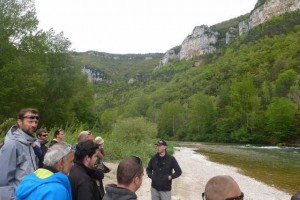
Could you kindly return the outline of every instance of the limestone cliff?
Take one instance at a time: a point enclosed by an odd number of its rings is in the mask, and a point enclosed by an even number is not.
[[[252,11],[250,16],[249,19],[249,27],[250,29],[268,20],[273,16],[277,16],[283,14],[287,12],[294,11],[300,9],[300,1],[298,0],[267,0],[266,2]]]
[[[160,66],[166,65],[171,61],[175,59],[187,59],[192,57],[201,55],[209,53],[214,53],[216,50],[215,44],[219,41],[223,40],[227,44],[231,42],[234,38],[238,36],[246,33],[252,28],[269,20],[272,16],[276,16],[281,15],[287,12],[299,10],[300,8],[300,0],[259,0],[255,8],[251,12],[248,19],[239,23],[237,27],[233,27],[229,28],[225,36],[221,36],[225,39],[220,38],[220,34],[212,30],[212,28],[205,25],[195,27],[191,35],[188,35],[180,46],[181,50],[177,52],[172,49],[167,51],[160,63]]]
[[[181,46],[181,50],[179,55],[180,59],[184,59],[194,57],[192,56],[197,56],[208,53],[212,53],[215,52],[216,48],[215,49],[214,45],[217,41],[217,38],[219,34],[218,32],[213,32],[209,27],[205,25],[201,25],[194,28],[192,34],[186,37]]]

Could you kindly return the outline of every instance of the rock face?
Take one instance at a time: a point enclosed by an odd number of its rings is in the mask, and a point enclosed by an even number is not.
[[[230,27],[229,31],[227,32],[226,33],[226,44],[228,44],[235,39],[238,33],[238,29],[233,27]]]
[[[186,37],[181,46],[181,50],[179,56],[180,59],[184,59],[194,57],[192,56],[197,56],[208,53],[212,53],[215,52],[216,48],[215,49],[214,45],[217,41],[217,38],[219,34],[220,33],[211,31],[209,27],[205,25],[201,25],[194,28],[192,34]]]
[[[108,79],[106,75],[102,72],[89,65],[84,65],[82,69],[83,73],[87,74],[88,78],[88,80],[95,83],[96,82],[101,82],[112,83],[112,80]]]
[[[209,27],[205,25],[201,25],[194,28],[194,29],[191,35],[187,36],[181,45],[181,50],[178,52],[171,49],[166,52],[158,67],[168,64],[171,61],[177,59],[186,59],[190,58],[194,56],[198,56],[209,53],[214,53],[216,50],[215,44],[219,38],[219,32],[213,32]],[[300,0],[265,0],[265,3],[259,6],[252,11],[248,19],[239,23],[239,26],[230,28],[226,34],[226,44],[230,43],[236,36],[244,34],[248,32],[252,28],[267,21],[273,16],[277,16],[291,11],[295,11],[300,9]]]
[[[165,54],[163,58],[162,58],[160,62],[160,66],[168,64],[170,60],[175,60],[179,59],[179,55],[178,52],[176,52],[174,48],[169,50],[168,50]]]
[[[244,20],[246,21],[243,21],[239,23],[239,35],[241,35],[247,33],[249,30],[249,20]]]
[[[264,3],[264,4],[253,10],[249,18],[249,27],[250,29],[268,20],[273,16],[277,16],[283,14],[287,12],[294,11],[300,9],[300,1],[298,0],[269,0]]]

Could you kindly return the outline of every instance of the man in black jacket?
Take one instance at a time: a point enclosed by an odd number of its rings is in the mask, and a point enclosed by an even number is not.
[[[171,200],[171,191],[172,179],[174,179],[178,177],[182,174],[182,171],[176,159],[172,156],[167,154],[166,150],[167,146],[167,143],[163,140],[159,140],[156,144],[157,148],[157,152],[151,159],[148,164],[148,166],[146,170],[147,172],[148,177],[152,179],[151,188],[151,194],[152,200]]]
[[[81,142],[77,144],[75,154],[75,163],[69,174],[69,179],[71,184],[72,192],[72,200],[98,200],[102,199],[102,197],[96,180],[102,180],[104,176],[102,171],[94,168],[97,158],[99,145],[95,143],[91,140],[86,140],[88,141]]]
[[[131,157],[124,158],[119,164],[117,170],[117,184],[107,184],[105,188],[107,193],[104,196],[103,200],[135,200],[137,199],[137,195],[135,193],[140,187],[142,183],[142,178],[144,174],[144,170],[142,162],[140,158],[135,156],[129,156]]]

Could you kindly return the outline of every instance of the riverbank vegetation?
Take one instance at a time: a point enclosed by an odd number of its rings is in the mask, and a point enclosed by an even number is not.
[[[102,61],[92,62],[92,55],[81,60],[78,54],[69,51],[71,43],[62,33],[57,34],[54,30],[45,31],[37,29],[38,20],[35,13],[33,1],[29,0],[20,1],[1,1],[0,6],[0,23],[2,27],[0,31],[0,83],[2,88],[0,92],[0,116],[1,132],[6,133],[7,119],[14,118],[22,107],[33,107],[39,109],[41,117],[40,126],[52,131],[57,128],[65,129],[70,142],[74,143],[77,135],[81,130],[91,130],[107,139],[107,147],[111,152],[112,159],[122,156],[125,147],[131,155],[137,153],[135,147],[142,150],[151,141],[161,138],[183,141],[202,141],[240,143],[258,143],[282,145],[300,145],[300,114],[299,110],[300,100],[300,15],[299,11],[272,18],[269,22],[262,24],[251,30],[214,54],[197,57],[188,60],[176,61],[164,66],[136,71],[140,67],[146,67],[141,60],[136,64],[132,61],[130,70],[122,69],[123,79],[113,77],[122,66],[119,60],[108,68],[106,63],[103,72],[112,78],[113,82],[93,84],[82,72],[82,65],[95,65]],[[135,75],[134,82],[127,82]]]

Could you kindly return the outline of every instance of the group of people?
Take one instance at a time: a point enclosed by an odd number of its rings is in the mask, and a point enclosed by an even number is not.
[[[21,200],[33,199],[40,200],[84,200],[122,200],[137,199],[136,191],[140,188],[143,179],[144,171],[142,160],[136,156],[129,156],[120,161],[116,171],[117,184],[107,184],[104,191],[103,181],[104,174],[111,170],[104,165],[103,160],[105,154],[103,146],[105,141],[99,136],[95,138],[90,131],[84,131],[80,132],[77,139],[77,143],[73,146],[63,142],[64,132],[62,129],[55,130],[54,139],[50,141],[49,148],[46,145],[48,141],[48,132],[42,128],[36,131],[39,121],[39,114],[38,110],[30,108],[24,108],[18,113],[17,125],[12,126],[6,134],[3,145],[0,150],[1,171],[0,176],[0,200],[12,200],[16,199]],[[172,180],[181,176],[182,171],[175,157],[167,153],[167,143],[163,140],[159,140],[156,144],[157,153],[150,160],[146,168],[147,175],[151,180],[151,200],[171,200],[171,196]],[[210,200],[242,200],[244,196],[235,180],[229,176],[222,175],[213,177],[208,181],[202,194],[203,199]],[[299,200],[300,192],[292,197],[292,200]]]
[[[36,130],[40,119],[38,110],[30,108],[25,108],[20,110],[17,120],[17,124],[11,127],[7,133],[0,151],[1,168],[0,179],[0,200],[25,199],[60,199],[64,200],[79,199],[102,199],[104,195],[104,190],[102,181],[104,174],[110,170],[104,171],[99,165],[103,165],[104,149],[103,150],[104,141],[100,136],[95,139],[90,131],[82,131],[78,136],[78,142],[75,147],[63,142],[65,132],[61,129],[56,130],[54,134],[54,139],[50,141],[49,148],[45,145],[48,143],[48,132],[43,129]],[[33,135],[36,131],[36,137]]]
[[[80,132],[77,139],[77,143],[73,146],[63,142],[64,138],[64,132],[61,128],[54,132],[54,139],[50,141],[49,147],[47,147],[48,139],[48,132],[44,129],[37,130],[40,117],[38,110],[30,108],[25,108],[20,110],[17,120],[17,124],[11,127],[5,136],[4,143],[0,151],[1,168],[0,179],[0,200],[44,199],[77,200],[85,199],[96,200],[102,199],[106,200],[117,199],[137,199],[136,192],[142,184],[142,178],[144,174],[144,169],[142,161],[138,156],[130,156],[122,160],[119,164],[117,170],[117,184],[107,184],[104,191],[102,179],[104,178],[104,173],[111,171],[103,164],[103,158],[105,154],[103,146],[105,141],[100,137],[94,138],[93,134],[89,131],[84,131]],[[147,168],[147,174],[152,180],[152,187],[151,189],[152,199],[171,199],[171,189],[172,179],[179,177],[182,172],[175,158],[166,153],[166,149],[167,145],[165,141],[161,140],[156,143],[157,149],[157,154],[152,157]]]

